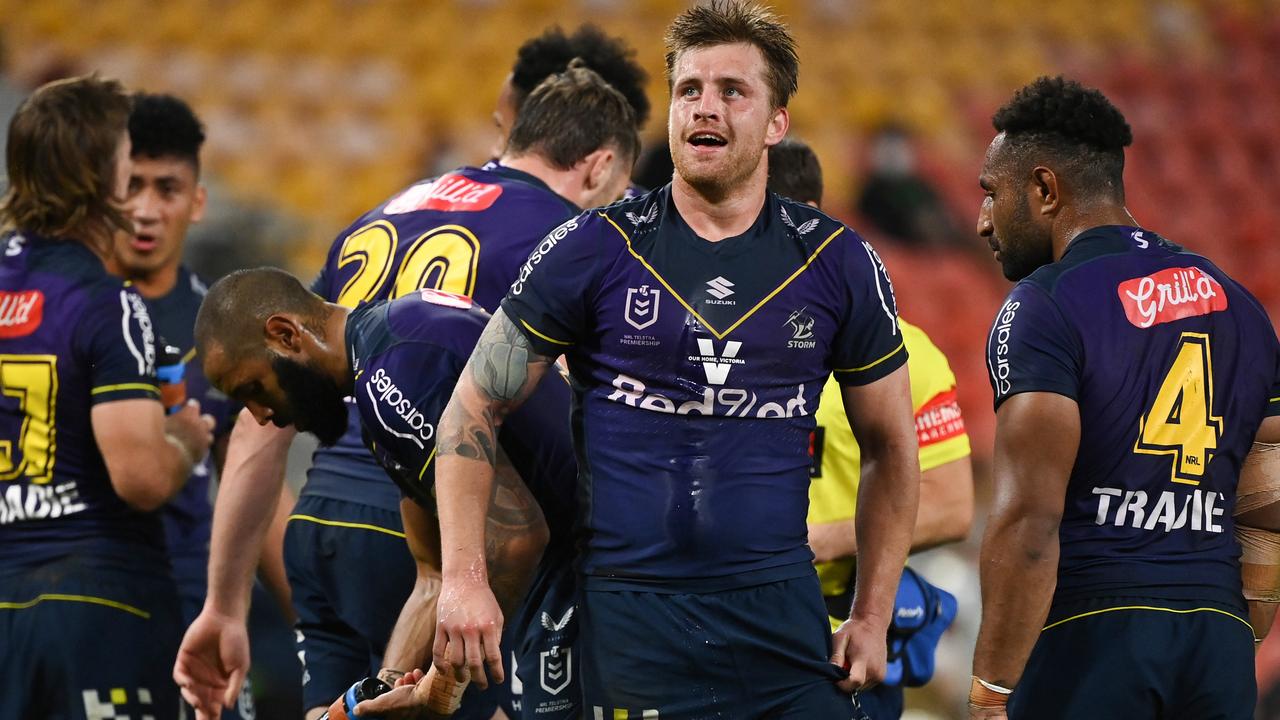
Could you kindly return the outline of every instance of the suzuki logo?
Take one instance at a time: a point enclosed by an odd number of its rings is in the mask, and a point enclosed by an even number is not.
[[[716,355],[713,340],[706,338],[698,338],[697,342],[701,355],[700,359],[709,385],[721,385],[725,384],[730,369],[733,364],[742,364],[745,362],[736,358],[741,347],[741,341],[727,341],[722,355]]]
[[[718,299],[722,300],[734,294],[734,291],[730,288],[734,287],[734,283],[721,276],[706,283],[708,287],[708,293]]]

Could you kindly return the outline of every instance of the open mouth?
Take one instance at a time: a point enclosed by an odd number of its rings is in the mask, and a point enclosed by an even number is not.
[[[691,145],[701,148],[715,148],[727,146],[727,140],[718,134],[707,132],[702,132],[691,135],[688,141]]]
[[[130,244],[133,249],[140,252],[151,252],[157,249],[159,244],[159,238],[148,233],[138,233],[132,237]]]

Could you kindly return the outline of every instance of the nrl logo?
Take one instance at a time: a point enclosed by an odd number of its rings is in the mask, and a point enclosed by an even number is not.
[[[638,330],[642,330],[654,324],[658,316],[660,304],[660,290],[652,289],[647,285],[643,285],[639,288],[628,288],[624,318],[629,325]]]
[[[571,662],[572,648],[561,648],[557,647],[549,651],[542,651],[539,658],[540,662],[539,682],[543,690],[552,695],[557,695],[568,686],[572,678],[572,667]]]
[[[817,217],[797,226],[789,215],[785,207],[781,207],[781,218],[783,222],[797,232],[798,235],[803,236],[816,229],[820,221]]]
[[[658,207],[656,203],[651,205],[648,211],[640,215],[629,211],[624,214],[638,230],[640,226],[651,223],[657,219],[658,211]]]

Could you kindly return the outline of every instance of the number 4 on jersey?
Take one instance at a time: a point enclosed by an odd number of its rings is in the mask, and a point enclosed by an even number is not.
[[[1195,485],[1199,483],[1222,434],[1222,417],[1213,415],[1213,379],[1209,335],[1184,331],[1180,339],[1177,355],[1162,382],[1155,399],[1147,412],[1140,420],[1138,438],[1133,449],[1136,453],[1173,456],[1171,482]]]

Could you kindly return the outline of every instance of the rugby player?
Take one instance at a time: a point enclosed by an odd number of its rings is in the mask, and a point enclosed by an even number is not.
[[[202,409],[216,419],[214,444],[208,456],[202,458],[180,492],[162,510],[167,546],[181,600],[184,629],[198,615],[206,596],[206,577],[213,510],[209,497],[212,468],[221,468],[236,407],[206,381],[196,360],[193,332],[196,313],[207,289],[203,281],[181,261],[188,228],[205,216],[207,192],[200,180],[200,149],[205,137],[200,121],[185,102],[173,95],[134,94],[129,126],[132,152],[127,204],[134,224],[134,233],[115,233],[114,251],[107,264],[112,273],[127,279],[147,301],[157,335],[180,360],[169,370],[182,378],[173,384],[179,401],[190,396],[200,400]],[[271,534],[276,542],[263,552],[262,571],[282,607],[291,615],[280,549],[284,518],[278,515],[279,531]],[[255,716],[251,689],[247,681],[236,704],[223,712],[226,720],[252,720]]]
[[[178,717],[178,692],[164,670],[174,656],[181,631],[178,593],[170,573],[159,509],[179,491],[211,444],[213,418],[201,415],[194,400],[166,418],[155,376],[154,326],[143,298],[105,270],[103,262],[112,254],[112,233],[133,230],[123,201],[130,175],[129,98],[119,83],[90,75],[46,84],[24,101],[9,127],[6,156],[10,184],[0,215],[10,230],[0,238],[4,251],[0,266],[0,434],[0,616],[0,717],[8,720],[53,717],[87,720],[124,715],[172,720]]]
[[[418,290],[395,301],[364,304],[353,310],[324,301],[282,270],[263,269],[236,272],[214,285],[201,309],[195,332],[212,382],[242,403],[260,424],[292,425],[330,442],[344,433],[349,418],[344,397],[354,397],[364,442],[406,496],[401,508],[407,542],[418,562],[437,574],[440,550],[432,493],[435,451],[435,426],[467,358],[489,317],[466,297],[435,290]],[[568,390],[559,377],[552,377],[518,416],[509,421],[495,451],[501,459],[498,485],[489,512],[489,575],[509,611],[516,608],[540,558],[547,574],[569,580],[576,467],[568,434]],[[402,615],[416,631],[430,633],[435,617],[433,601],[423,608],[409,604]],[[572,610],[573,583],[553,582],[555,601]],[[541,595],[530,596],[534,612],[546,613]],[[548,526],[558,529],[548,544]]]
[[[483,335],[440,422],[436,479],[444,573],[434,654],[437,670],[460,675],[504,674],[499,647],[503,618],[485,575],[483,524],[493,477],[496,428],[563,353],[573,379],[585,542],[578,647],[587,717],[847,717],[853,713],[849,690],[884,676],[885,635],[916,512],[919,471],[902,342],[888,279],[872,248],[846,227],[809,207],[766,193],[767,147],[783,139],[798,72],[795,46],[784,26],[768,10],[717,1],[682,12],[669,29],[667,65],[673,91],[668,126],[677,177],[665,188],[573,218],[535,251]],[[851,617],[832,638],[806,538],[809,436],[821,386],[834,368],[864,457],[858,588]],[[812,328],[812,340],[796,346],[787,319],[800,313]]]
[[[993,505],[980,556],[984,614],[974,657],[969,716],[976,718],[1252,718],[1254,705],[1253,639],[1244,598],[1232,517],[1240,468],[1254,440],[1277,442],[1280,354],[1273,326],[1255,298],[1211,262],[1142,227],[1125,208],[1124,149],[1133,139],[1124,117],[1100,92],[1060,77],[1043,77],[1021,89],[992,118],[996,132],[978,180],[986,194],[976,224],[1008,279],[1018,282],[993,321],[987,354],[997,413]]]
[[[503,157],[486,168],[464,168],[411,186],[355,222],[335,240],[326,267],[312,289],[328,301],[348,308],[430,287],[469,295],[481,307],[495,308],[527,256],[551,229],[583,208],[616,199],[624,189],[638,146],[633,112],[621,95],[586,68],[576,67],[546,81],[524,103]],[[354,680],[383,668],[389,680],[408,670],[424,666],[435,621],[428,616],[438,589],[438,571],[425,558],[416,564],[404,547],[400,494],[362,444],[359,425],[355,421],[332,447],[319,450],[289,527],[286,550],[307,676],[304,697],[314,717]],[[279,488],[284,453],[293,433],[242,422],[236,429],[245,464],[228,475],[215,519],[209,602],[183,644],[191,665],[209,669],[195,683],[210,709],[238,685],[249,660],[243,624],[249,569],[267,518],[260,504]],[[515,713],[541,710],[540,719],[576,712],[577,702],[565,708],[563,698],[577,696],[576,687],[545,691],[535,675]],[[533,652],[529,673],[540,672],[539,653],[553,651],[563,638],[549,629],[546,639],[528,639],[524,651]],[[464,699],[461,717],[491,717],[496,700],[471,695]],[[236,468],[237,442],[234,438],[227,466]],[[400,625],[389,609],[406,605]],[[176,673],[192,679],[181,656]],[[557,622],[566,609],[554,611]]]
[[[914,552],[965,539],[972,521],[974,498],[969,442],[956,396],[956,381],[945,357],[922,330],[898,318],[906,348],[921,470],[919,507],[911,547]],[[860,472],[860,451],[840,404],[840,386],[834,379],[826,381],[815,417],[817,424],[811,442],[812,463],[809,493],[808,534],[828,611],[835,626],[850,613],[856,565],[856,511]],[[768,190],[820,209],[824,182],[818,156],[804,142],[789,138],[769,148]],[[903,685],[882,683],[858,694],[863,712],[872,720],[885,720],[902,716]],[[807,333],[807,327],[797,320],[790,325],[796,336]]]

